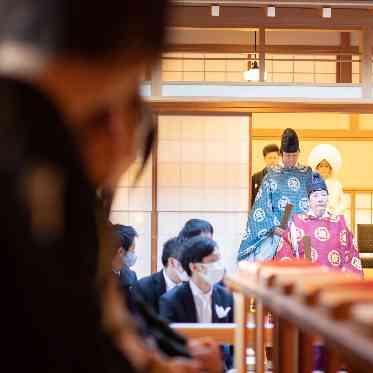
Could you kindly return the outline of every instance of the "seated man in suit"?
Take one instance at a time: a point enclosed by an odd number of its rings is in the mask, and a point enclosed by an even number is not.
[[[198,236],[184,242],[179,260],[183,268],[189,277],[189,281],[185,282],[166,293],[160,299],[160,315],[170,322],[179,323],[229,323],[233,322],[233,299],[231,294],[224,288],[218,285],[224,274],[224,267],[220,261],[220,254],[216,242],[206,237]],[[224,361],[227,368],[232,367],[232,357],[225,347]]]
[[[220,256],[216,242],[206,237],[198,236],[184,242],[179,261],[189,277],[189,281],[178,286],[163,295],[160,299],[160,314],[171,322],[188,323],[200,322],[204,323],[219,322],[232,322],[233,318],[233,302],[231,294],[226,290],[217,284],[222,278],[224,274],[224,267],[220,261]]]
[[[152,307],[157,314],[159,313],[159,299],[163,294],[172,289],[183,281],[187,281],[188,277],[182,269],[178,259],[182,246],[178,238],[171,238],[163,245],[162,259],[163,269],[149,276],[144,277],[135,283],[132,289],[133,292],[142,297],[145,302]]]
[[[136,231],[132,226],[128,226],[117,224],[113,226],[118,240],[118,254],[122,261],[122,267],[119,271],[119,275],[121,286],[131,288],[137,280],[136,272],[130,269],[136,263],[137,257],[135,252],[136,248],[136,239],[138,235]]]

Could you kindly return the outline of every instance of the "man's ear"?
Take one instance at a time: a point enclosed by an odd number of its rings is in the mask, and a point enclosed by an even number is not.
[[[198,268],[197,263],[189,263],[189,267],[192,273],[196,272]]]
[[[118,250],[118,254],[119,254],[123,256],[127,253],[125,251],[121,246]]]

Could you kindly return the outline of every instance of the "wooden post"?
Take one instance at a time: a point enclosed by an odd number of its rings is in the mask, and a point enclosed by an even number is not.
[[[256,302],[256,332],[255,345],[256,369],[256,373],[265,373],[264,366],[264,307],[261,301],[257,299]]]
[[[259,30],[259,67],[260,79],[259,77],[260,82],[264,82],[265,80],[265,60],[266,54],[265,50],[266,40],[266,29],[262,26]]]
[[[337,373],[339,370],[341,363],[340,365],[340,360],[336,351],[333,349],[329,347],[327,347],[326,350],[326,362],[325,373]]]
[[[248,311],[247,300],[243,294],[238,293],[234,292],[234,316],[236,325],[235,336],[235,347],[234,360],[235,368],[237,373],[246,373],[246,360],[247,338],[247,334],[246,330],[247,326],[247,319]]]
[[[336,83],[352,83],[352,55],[341,54],[336,56],[337,58],[337,76]],[[341,32],[341,41],[340,46],[343,51],[349,49],[351,45],[350,42],[350,32]]]
[[[161,60],[158,64],[155,64],[151,72],[151,96],[160,96],[162,95],[161,91],[162,87],[162,67],[161,62],[162,64]]]
[[[298,360],[299,372],[302,373],[312,373],[314,361],[313,354],[313,337],[300,331],[299,336],[299,349]]]
[[[373,32],[371,27],[367,28],[364,28],[362,32],[362,49],[361,68],[361,72],[362,94],[363,98],[370,98],[372,95],[372,55],[373,35],[372,37]]]

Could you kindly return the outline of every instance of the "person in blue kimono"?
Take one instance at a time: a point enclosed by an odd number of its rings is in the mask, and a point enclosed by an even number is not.
[[[293,206],[291,214],[303,213],[309,211],[309,204],[306,186],[312,177],[312,168],[300,165],[298,161],[300,151],[298,135],[293,129],[288,128],[282,133],[280,152],[282,159],[282,165],[270,169],[265,177],[257,195],[253,206],[249,214],[246,231],[244,232],[238,255],[238,261],[247,260],[252,261],[271,260],[275,256],[283,231],[280,227],[280,223],[284,214],[287,203]]]

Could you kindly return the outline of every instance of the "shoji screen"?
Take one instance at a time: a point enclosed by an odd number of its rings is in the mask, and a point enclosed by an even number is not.
[[[199,218],[206,219],[211,222],[215,230],[215,239],[219,244],[227,269],[231,270],[235,267],[237,251],[240,243],[241,234],[245,225],[248,211],[249,187],[249,130],[250,120],[249,116],[160,116],[159,121],[158,177],[158,257],[162,251],[164,241],[178,233],[185,222],[191,218]]]

